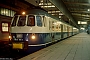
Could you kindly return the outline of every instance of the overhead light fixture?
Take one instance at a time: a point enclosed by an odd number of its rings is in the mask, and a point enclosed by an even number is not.
[[[45,8],[56,7],[54,5],[50,6],[42,6],[40,7]]]
[[[64,15],[61,13],[59,13],[59,15]]]
[[[54,15],[56,14],[52,14],[50,15]]]
[[[39,3],[40,7],[42,5],[53,5],[50,3]]]
[[[90,9],[87,10],[90,11]]]
[[[25,15],[25,12],[22,12],[23,15]]]
[[[61,16],[58,17],[61,18]]]

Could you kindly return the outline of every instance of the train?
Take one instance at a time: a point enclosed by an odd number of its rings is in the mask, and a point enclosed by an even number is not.
[[[52,44],[56,42],[60,41],[64,39],[72,36],[79,33],[79,29],[64,22],[60,20],[60,19],[53,16],[49,14],[45,11],[40,9],[33,9],[26,12],[22,12],[24,13],[18,15],[16,14],[12,19],[10,29],[10,34],[11,38],[10,40],[11,48],[14,50],[23,50],[29,52],[33,52],[38,50],[42,48]]]
[[[0,47],[7,45],[9,41],[9,37],[10,29],[9,30],[10,26],[11,20],[13,18],[9,17],[8,17],[0,15]]]

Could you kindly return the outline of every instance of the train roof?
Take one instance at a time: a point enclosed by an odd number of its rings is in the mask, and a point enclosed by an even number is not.
[[[32,15],[30,14],[35,15],[41,15],[48,16],[59,21],[60,20],[60,21],[65,23],[66,24],[71,25],[67,23],[66,22],[59,19],[60,18],[50,15],[52,14],[46,13],[48,12],[40,9],[30,9],[32,10],[28,10],[26,13],[26,15],[30,15],[28,14]],[[17,15],[17,14],[16,13],[16,15]]]
[[[50,15],[52,14],[46,13],[48,12],[40,9],[33,9],[31,10],[30,10],[26,13],[28,14],[32,14],[39,15],[43,15],[48,16],[52,18],[65,23],[66,24],[71,25],[67,23],[66,22],[61,20],[57,17]]]

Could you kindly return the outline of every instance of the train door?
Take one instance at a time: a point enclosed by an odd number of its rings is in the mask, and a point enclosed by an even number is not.
[[[72,31],[71,35],[73,35],[73,27],[71,27],[71,33]]]
[[[61,24],[61,39],[63,39],[63,24]]]
[[[67,26],[67,37],[69,37],[69,26]]]
[[[54,40],[55,34],[54,35],[55,28],[53,19],[50,24],[51,28],[51,34],[50,32],[51,36],[51,42],[52,42],[56,41]]]

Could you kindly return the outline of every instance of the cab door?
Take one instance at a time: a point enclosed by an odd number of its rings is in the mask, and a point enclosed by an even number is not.
[[[64,29],[63,24],[61,24],[61,38],[62,40],[64,35],[63,34],[63,27]]]

